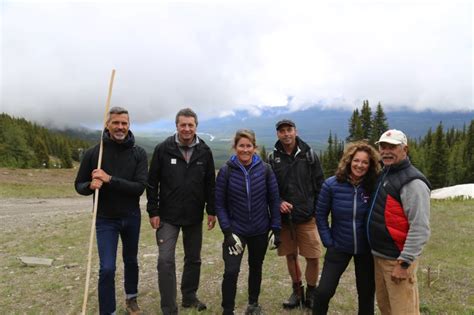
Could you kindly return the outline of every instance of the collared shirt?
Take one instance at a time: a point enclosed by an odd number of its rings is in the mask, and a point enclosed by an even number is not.
[[[191,157],[194,150],[194,148],[198,143],[199,145],[199,138],[196,136],[194,137],[193,142],[189,145],[184,145],[180,142],[179,138],[178,133],[175,133],[175,141],[177,144],[180,151],[183,155],[184,158],[187,163],[189,163]]]

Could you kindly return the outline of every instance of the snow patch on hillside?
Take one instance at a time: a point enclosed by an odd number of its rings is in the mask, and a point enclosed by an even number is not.
[[[432,191],[431,194],[431,198],[434,199],[446,199],[456,197],[461,197],[461,196],[467,199],[470,198],[474,198],[474,183],[470,183],[472,184],[465,184],[452,186],[438,189]]]

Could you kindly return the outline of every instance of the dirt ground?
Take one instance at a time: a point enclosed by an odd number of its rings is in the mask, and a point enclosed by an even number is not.
[[[69,185],[73,182],[78,169],[16,169],[0,168],[0,182],[3,183],[31,184],[40,184],[47,183],[64,184]]]
[[[24,227],[25,223],[41,223],[50,222],[55,218],[66,213],[73,214],[83,213],[89,209],[92,211],[92,203],[91,198],[86,198],[79,196],[71,198],[0,198],[0,229],[6,232]],[[16,169],[0,168],[0,183],[5,184],[30,185],[67,185],[71,187],[78,169]],[[28,215],[30,219],[24,220]]]
[[[0,230],[7,232],[21,228],[26,224],[33,222],[37,225],[39,224],[50,223],[56,219],[58,219],[65,214],[77,214],[87,212],[88,210],[92,211],[92,203],[91,198],[76,197],[78,198],[36,199],[19,199],[15,198],[11,199],[1,199],[0,208]],[[25,219],[25,217],[29,217],[29,219]]]

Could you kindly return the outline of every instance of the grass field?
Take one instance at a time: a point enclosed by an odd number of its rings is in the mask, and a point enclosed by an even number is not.
[[[28,215],[21,216],[15,223],[6,225],[4,220],[0,221],[1,232],[0,237],[0,309],[2,314],[79,314],[82,304],[90,222],[90,207],[81,212],[67,213],[60,215],[40,217],[30,221]],[[474,200],[462,201],[433,201],[431,218],[432,236],[421,259],[418,275],[422,313],[427,314],[474,314]],[[198,294],[208,305],[209,310],[199,314],[220,314],[220,305],[223,264],[221,256],[222,233],[217,229],[204,233],[201,284]],[[149,226],[147,216],[143,214],[139,255],[140,271],[139,302],[146,314],[159,314],[159,295],[157,289],[156,259],[157,255],[154,232]],[[301,310],[283,311],[280,303],[288,297],[291,286],[284,261],[272,251],[266,255],[260,302],[266,314],[301,314]],[[357,304],[355,285],[352,265],[343,276],[337,292],[331,303],[330,314],[356,314]],[[94,253],[88,310],[90,314],[97,314],[97,280],[98,260],[94,245]],[[237,298],[237,314],[243,314],[247,299],[247,273],[246,262],[239,279]],[[34,256],[55,259],[52,267],[24,267],[17,256]],[[117,258],[117,281],[118,314],[124,314],[122,281],[123,277],[121,258]],[[1,180],[0,185],[0,200],[10,197],[3,188],[16,183]],[[177,250],[178,280],[181,275],[183,254],[181,244]],[[29,191],[28,197],[41,197],[44,193],[34,196]],[[51,179],[59,180],[60,176],[52,174]],[[13,197],[21,197],[18,191],[14,191]],[[63,196],[69,197],[68,187]],[[181,314],[198,314],[184,311]],[[9,171],[1,168],[0,173]],[[76,172],[71,172],[64,180]],[[25,175],[30,179],[35,176]],[[71,203],[78,198],[71,198]],[[23,185],[29,185],[27,180]]]
[[[16,169],[0,168],[0,198],[46,198],[73,197],[78,196],[74,189],[74,179],[78,169]]]

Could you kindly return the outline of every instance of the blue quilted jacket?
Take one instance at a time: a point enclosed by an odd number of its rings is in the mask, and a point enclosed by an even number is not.
[[[316,212],[316,219],[319,233],[322,241],[325,247],[333,247],[340,251],[352,254],[368,253],[370,250],[366,235],[366,220],[370,204],[369,200],[370,196],[366,192],[362,186],[354,186],[348,182],[338,182],[335,176],[327,179],[323,185],[318,200]],[[328,215],[331,214],[331,223],[329,224]]]
[[[271,229],[281,229],[281,219],[279,209],[280,204],[278,187],[274,173],[257,155],[254,155],[250,167],[247,169],[240,163],[234,154],[219,171],[216,179],[215,202],[215,207],[221,229],[224,231],[230,231],[235,234],[248,237],[266,233]]]

